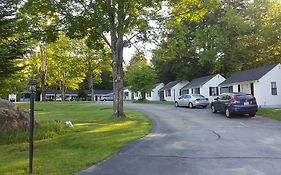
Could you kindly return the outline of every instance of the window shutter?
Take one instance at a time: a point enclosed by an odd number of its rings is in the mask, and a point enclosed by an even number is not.
[[[209,96],[212,96],[212,87],[209,87]]]
[[[219,89],[220,88],[216,87],[216,95],[219,95]]]

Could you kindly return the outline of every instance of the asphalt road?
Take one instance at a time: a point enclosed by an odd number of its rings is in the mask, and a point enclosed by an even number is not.
[[[229,119],[222,114],[215,114],[211,113],[210,109],[199,109],[179,108],[169,105],[135,104],[128,103],[125,107],[143,112],[153,120],[154,126],[151,133],[146,137],[128,145],[115,155],[108,159],[77,174],[80,175],[190,175],[281,175],[281,122],[276,121],[257,116],[253,118],[249,118],[245,116],[240,116]]]

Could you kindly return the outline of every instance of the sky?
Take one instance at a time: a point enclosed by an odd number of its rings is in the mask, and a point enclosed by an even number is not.
[[[127,48],[124,48],[124,50],[123,55],[125,63],[128,64],[131,58],[134,54],[136,51],[136,50],[133,46],[129,48],[125,47]],[[150,43],[145,43],[144,46],[146,51],[145,54],[146,58],[150,61],[152,57],[152,53],[151,51],[157,47],[154,44]]]

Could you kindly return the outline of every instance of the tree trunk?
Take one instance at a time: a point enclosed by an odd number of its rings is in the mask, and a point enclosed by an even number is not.
[[[113,70],[113,116],[118,117],[123,117],[125,116],[123,106],[123,45],[120,45],[120,42],[124,43],[123,42],[123,38],[121,42],[119,38],[119,40],[115,50],[114,49],[112,54],[113,62],[112,66]]]
[[[46,99],[46,78],[48,62],[46,54],[46,49],[45,51],[46,47],[42,44],[39,44],[40,52],[40,66],[39,70],[41,82],[42,99],[42,101],[45,101]]]
[[[115,1],[118,5],[118,10],[116,11],[113,9],[115,8],[113,3],[112,0],[107,0],[108,12],[108,16],[110,28],[111,46],[112,57],[113,87],[113,116],[118,117],[125,117],[123,106],[123,56],[124,38],[123,40],[124,34],[124,22],[125,18],[124,7],[124,2],[122,1]]]
[[[88,77],[87,75],[88,79],[88,87],[90,91],[91,89],[91,101],[95,101],[94,95],[93,80],[93,69],[89,60],[88,65]]]
[[[43,73],[42,71],[41,78],[41,85],[42,97],[42,101],[46,101],[46,73]]]
[[[146,93],[145,92],[141,92],[142,100],[146,100],[146,96],[145,95]]]

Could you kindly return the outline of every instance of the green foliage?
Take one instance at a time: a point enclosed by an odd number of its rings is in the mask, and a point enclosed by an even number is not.
[[[199,2],[190,0],[184,1],[176,1],[175,7],[186,3],[191,4],[190,9],[185,9],[189,13],[194,12],[194,14],[200,13],[200,18],[191,18],[191,16],[181,17],[180,21],[169,21],[165,24],[168,29],[164,33],[165,38],[154,52],[152,62],[161,81],[166,82],[177,79],[180,80],[190,80],[196,77],[218,73],[228,77],[234,72],[263,65],[281,62],[280,57],[281,50],[280,47],[281,36],[280,29],[281,23],[280,19],[281,15],[280,9],[281,1],[257,1],[251,2],[247,0],[241,1],[204,1]]]
[[[19,24],[22,19],[19,18],[17,14],[18,6],[21,0],[3,0],[0,4],[0,60],[0,79],[1,83],[4,79],[9,78],[9,76],[22,68],[18,63],[17,59],[21,59],[26,51],[26,35],[20,30]]]
[[[148,92],[152,90],[155,83],[156,83],[157,77],[155,72],[153,68],[146,63],[147,62],[142,59],[141,58],[138,62],[134,62],[129,68],[126,75],[126,78],[128,82],[128,84],[130,88],[133,92],[138,92],[138,91],[142,93],[143,98],[145,98],[145,97],[144,93]]]
[[[37,141],[45,139],[51,139],[55,137],[63,134],[70,130],[71,129],[67,128],[66,124],[61,122],[49,122],[42,125],[37,126],[34,131],[34,140]],[[29,140],[29,129],[17,129],[19,130],[12,131],[5,133],[0,133],[0,145],[11,144],[28,142]]]
[[[40,174],[44,175],[49,174],[64,175],[69,174],[73,174],[101,161],[107,158],[129,143],[146,135],[151,128],[151,121],[142,114],[131,110],[126,111],[127,118],[112,118],[112,107],[106,106],[94,106],[86,102],[45,102],[43,103],[35,103],[35,117],[42,126],[50,121],[58,120],[64,122],[70,120],[74,125],[74,129],[67,129],[64,134],[47,139],[41,140],[37,140],[34,145],[34,174]],[[28,143],[19,143],[15,144],[0,145],[0,174],[28,174]],[[27,108],[29,103],[19,103]]]

